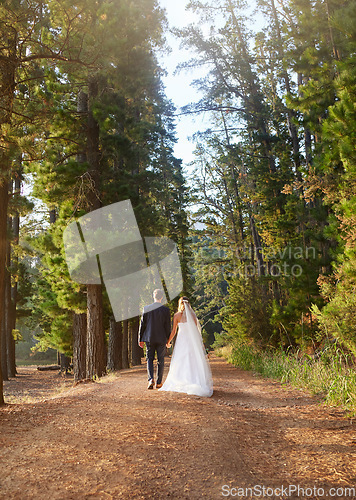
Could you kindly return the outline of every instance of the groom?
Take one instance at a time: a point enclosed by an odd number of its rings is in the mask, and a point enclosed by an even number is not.
[[[139,344],[142,349],[145,341],[146,345],[147,370],[148,374],[148,389],[154,389],[153,360],[157,351],[157,363],[158,367],[157,372],[156,389],[162,387],[162,382],[164,366],[164,357],[166,350],[166,344],[170,334],[171,328],[171,321],[169,308],[161,304],[162,300],[164,296],[164,292],[160,289],[156,289],[153,293],[154,303],[144,307],[143,313],[141,318],[138,336],[139,336]]]

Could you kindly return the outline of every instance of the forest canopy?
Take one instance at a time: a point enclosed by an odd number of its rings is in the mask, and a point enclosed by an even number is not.
[[[207,68],[206,75],[194,81],[202,96],[199,102],[187,104],[185,113],[209,113],[212,122],[209,129],[197,132],[194,181],[195,191],[194,200],[199,207],[197,218],[206,228],[197,236],[195,263],[197,270],[195,284],[202,310],[209,318],[215,331],[222,323],[222,332],[217,344],[251,341],[264,348],[271,347],[314,349],[326,338],[337,342],[356,355],[355,252],[355,29],[356,7],[354,2],[345,0],[256,0],[256,10],[248,17],[249,4],[243,1],[220,0],[212,2],[190,1],[189,6],[200,20],[177,33],[194,54],[194,58],[181,66]],[[254,29],[253,16],[263,28]]]

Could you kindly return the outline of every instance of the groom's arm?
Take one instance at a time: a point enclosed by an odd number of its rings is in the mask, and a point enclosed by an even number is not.
[[[168,310],[166,315],[165,328],[166,335],[167,339],[169,338],[171,331],[171,320],[170,311]]]

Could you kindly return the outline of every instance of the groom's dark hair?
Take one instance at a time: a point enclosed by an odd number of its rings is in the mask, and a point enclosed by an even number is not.
[[[155,299],[160,300],[164,297],[164,293],[163,290],[159,289],[155,289],[153,293],[154,300]]]

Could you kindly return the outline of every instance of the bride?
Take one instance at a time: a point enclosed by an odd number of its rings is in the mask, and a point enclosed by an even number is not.
[[[178,310],[173,319],[173,327],[167,343],[167,347],[171,347],[171,342],[175,335],[179,326],[178,333],[172,357],[168,375],[163,385],[159,390],[166,391],[182,392],[199,396],[210,397],[213,392],[213,387],[212,376],[201,335],[201,329],[197,318],[186,297],[180,297],[178,304]]]

